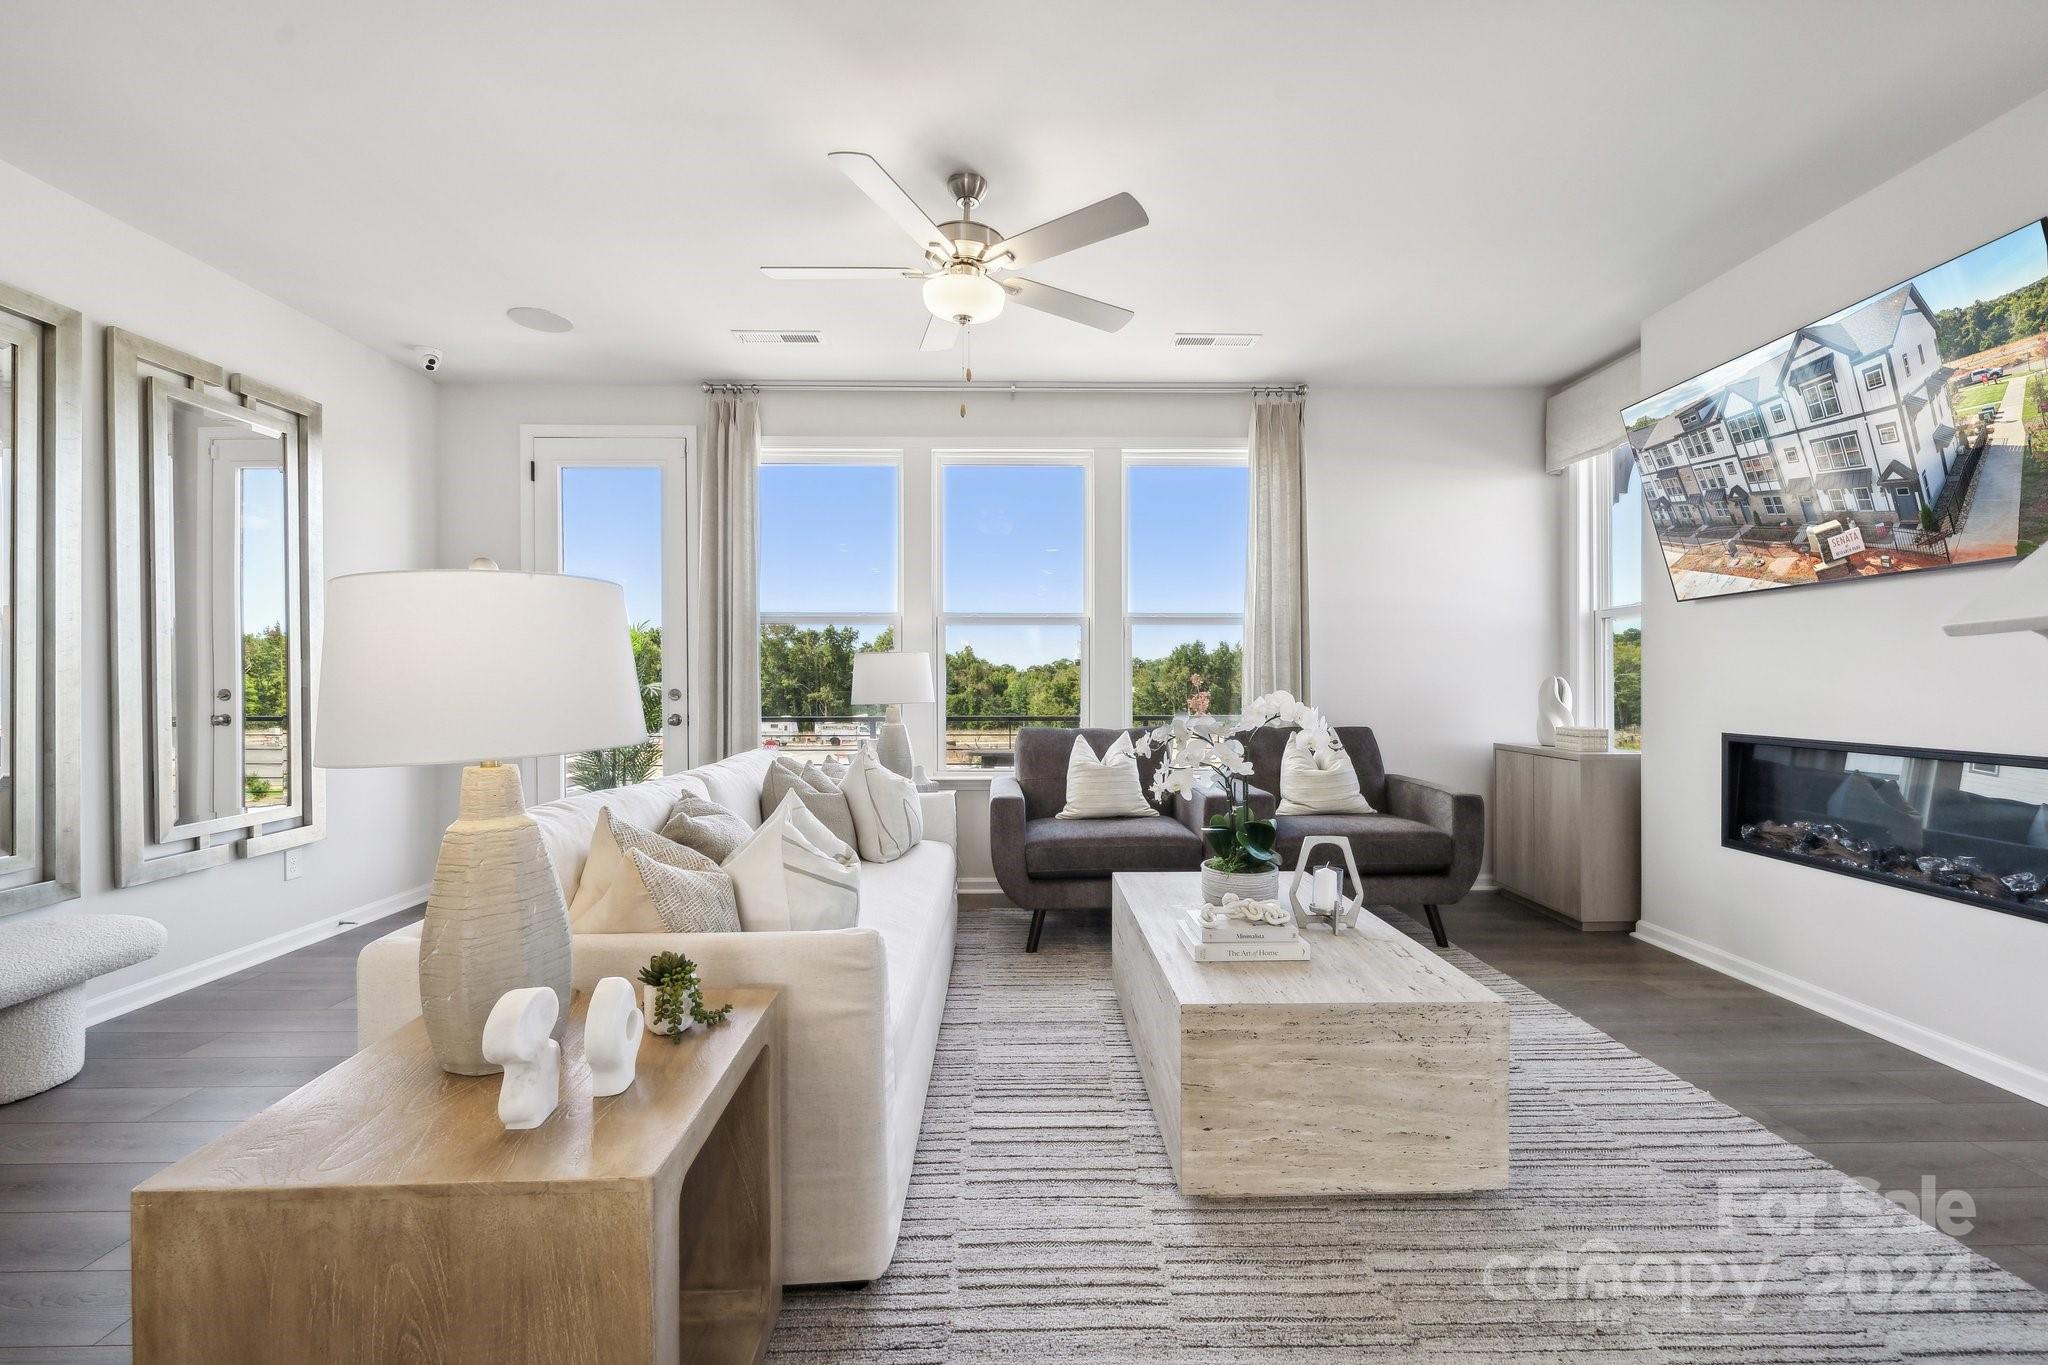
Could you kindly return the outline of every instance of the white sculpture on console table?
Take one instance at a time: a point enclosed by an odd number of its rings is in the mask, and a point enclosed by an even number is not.
[[[1569,682],[1561,676],[1555,676],[1544,682],[1539,690],[1538,744],[1547,747],[1555,747],[1557,729],[1573,725],[1573,694]]]
[[[560,1044],[550,1036],[558,1018],[559,1003],[554,989],[542,986],[516,989],[502,995],[489,1014],[484,1027],[481,1051],[486,1059],[503,1070],[498,1107],[499,1119],[509,1131],[536,1128],[550,1116],[559,1102]]]
[[[633,985],[626,978],[613,976],[601,979],[593,991],[585,1022],[585,1055],[591,1071],[591,1088],[594,1098],[619,1095],[633,1084],[637,1068],[637,1056],[644,1034],[644,1013],[638,1006]]]

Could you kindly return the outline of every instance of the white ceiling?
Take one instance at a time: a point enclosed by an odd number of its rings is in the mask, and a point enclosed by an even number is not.
[[[447,379],[951,378],[958,361],[915,350],[925,319],[912,283],[774,283],[757,265],[906,263],[906,240],[824,158],[836,148],[872,152],[940,219],[946,172],[969,166],[991,179],[982,217],[1009,233],[1124,189],[1150,211],[1150,227],[1032,268],[1035,279],[1134,308],[1137,320],[1112,337],[1014,307],[976,337],[976,375],[991,379],[1299,379],[1324,383],[1516,384],[1553,382],[1629,345],[1643,315],[2048,86],[2048,7],[2033,0],[1868,0],[1241,5],[1188,0],[995,7],[766,3],[277,3],[0,0],[0,157],[396,356],[412,343],[445,347]],[[741,347],[731,328],[823,328],[822,347]],[[1176,352],[1173,332],[1263,332],[1251,351]],[[504,319],[510,305],[543,305],[575,320],[573,335],[533,335]]]

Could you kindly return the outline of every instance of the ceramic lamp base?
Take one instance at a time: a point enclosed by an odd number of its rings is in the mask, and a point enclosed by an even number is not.
[[[901,720],[899,707],[892,705],[888,708],[884,723],[878,728],[876,756],[881,765],[897,775],[915,780],[914,755],[908,730]]]
[[[494,1074],[502,1069],[483,1056],[484,1024],[501,995],[520,987],[549,986],[559,998],[556,1033],[568,1017],[572,990],[570,933],[565,902],[537,825],[525,812],[519,769],[510,765],[484,764],[464,768],[458,820],[446,831],[439,853],[421,936],[420,979],[423,1022],[442,1069],[462,1075]]]

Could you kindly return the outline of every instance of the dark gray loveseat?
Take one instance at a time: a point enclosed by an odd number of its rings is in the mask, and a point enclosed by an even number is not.
[[[1198,792],[1144,818],[1063,821],[1054,818],[1065,803],[1066,770],[1076,734],[1084,735],[1099,756],[1121,730],[1030,729],[1018,732],[1015,775],[995,778],[990,790],[991,853],[997,880],[1014,905],[1034,912],[1026,950],[1036,951],[1047,910],[1108,910],[1112,872],[1196,870],[1206,854],[1199,830],[1228,804],[1220,791]],[[1315,834],[1338,834],[1350,843],[1365,885],[1358,889],[1367,903],[1421,907],[1440,946],[1448,946],[1437,907],[1462,899],[1475,881],[1484,846],[1484,811],[1482,799],[1411,778],[1386,775],[1374,735],[1368,727],[1336,727],[1358,773],[1362,792],[1377,814],[1276,816],[1280,758],[1292,729],[1266,728],[1245,735],[1253,770],[1249,799],[1256,814],[1276,820],[1283,868],[1291,871],[1303,839]],[[1155,762],[1141,754],[1138,770],[1149,801]]]

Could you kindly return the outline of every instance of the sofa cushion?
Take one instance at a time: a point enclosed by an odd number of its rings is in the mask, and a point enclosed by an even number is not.
[[[1054,816],[1066,806],[1066,777],[1076,735],[1084,737],[1097,756],[1106,752],[1118,735],[1126,735],[1134,740],[1148,733],[1141,729],[1124,730],[1101,728],[1088,729],[1028,727],[1018,731],[1015,747],[1015,778],[1025,797],[1027,818],[1034,820]],[[1158,757],[1147,751],[1137,755],[1139,783],[1148,805],[1158,808],[1149,795]]]
[[[778,755],[772,750],[756,749],[739,753],[714,763],[691,769],[689,773],[705,790],[710,799],[736,813],[751,828],[758,827],[767,812],[762,809],[761,798],[767,771]]]
[[[1049,877],[1070,876],[1102,877],[1116,871],[1177,871],[1197,868],[1203,856],[1203,840],[1185,825],[1162,815],[1081,821],[1063,821],[1053,818],[1028,820],[1024,831],[1024,864],[1028,875]]]
[[[1385,768],[1377,741],[1371,728],[1363,726],[1334,726],[1334,730],[1355,771],[1362,796],[1377,812],[1389,809]],[[1281,795],[1281,767],[1289,738],[1298,731],[1296,726],[1263,726],[1241,734],[1248,756],[1253,766],[1252,785],[1276,796]]]
[[[1334,835],[1348,839],[1362,876],[1443,872],[1449,868],[1455,855],[1452,836],[1429,825],[1385,813],[1365,815],[1301,815],[1276,817],[1277,847],[1284,869],[1292,870],[1304,839],[1318,835]]]
[[[567,912],[572,933],[659,932],[668,927],[644,876],[629,859],[632,852],[639,851],[657,863],[698,872],[716,872],[718,863],[698,851],[612,817],[609,805],[600,811],[590,850]]]
[[[675,802],[685,794],[704,796],[704,786],[694,776],[679,773],[622,788],[580,793],[534,807],[528,812],[541,830],[542,839],[566,901],[573,902],[593,839],[599,812],[608,807],[616,819],[646,830],[660,830]]]

